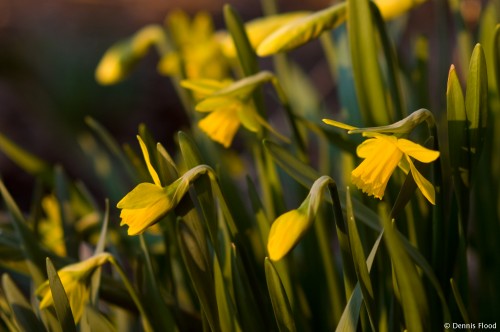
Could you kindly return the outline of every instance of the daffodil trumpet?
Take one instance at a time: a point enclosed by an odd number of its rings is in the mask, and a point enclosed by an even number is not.
[[[357,155],[364,160],[351,174],[351,181],[366,194],[382,199],[389,180],[397,166],[406,173],[410,172],[420,191],[431,204],[435,204],[435,189],[431,182],[424,178],[414,165],[413,158],[423,163],[429,163],[435,161],[440,155],[439,151],[428,149],[401,136],[408,133],[419,123],[424,120],[429,122],[431,117],[426,109],[391,126],[367,128],[361,129],[332,120],[326,119],[322,120],[327,124],[347,130],[351,133],[360,133],[368,139],[358,146]],[[391,132],[395,135],[382,134],[382,132]]]

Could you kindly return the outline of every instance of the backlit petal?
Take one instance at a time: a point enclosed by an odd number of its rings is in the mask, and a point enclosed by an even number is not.
[[[397,143],[399,149],[400,149],[406,154],[420,161],[420,162],[429,163],[437,159],[440,155],[439,151],[430,150],[420,145],[406,139],[399,139]]]
[[[326,124],[343,129],[350,130],[357,129],[357,127],[351,126],[334,120],[328,119],[322,119],[322,121]]]
[[[305,232],[306,232],[310,225],[307,214],[306,214],[299,210],[292,210],[278,217],[272,225],[269,235],[267,247],[270,259],[274,261],[280,260],[283,257],[292,249]]]
[[[230,146],[235,135],[240,125],[240,120],[236,110],[231,108],[225,108],[214,111],[208,115],[198,123],[199,128],[203,131],[213,140],[221,144],[226,148]]]
[[[435,190],[433,185],[428,180],[423,177],[421,173],[417,170],[410,158],[407,155],[406,158],[410,166],[411,172],[412,175],[415,181],[415,182],[422,193],[431,204],[435,205]]]
[[[154,182],[157,186],[161,187],[161,183],[158,175],[151,163],[151,162],[147,148],[145,144],[140,136],[137,136],[144,158],[145,161],[149,172]]]

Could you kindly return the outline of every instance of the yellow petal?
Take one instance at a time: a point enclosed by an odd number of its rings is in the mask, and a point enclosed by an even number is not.
[[[129,225],[128,235],[135,235],[144,232],[146,228],[157,222],[161,217],[167,213],[173,208],[173,204],[171,195],[175,195],[175,188],[171,187],[162,188],[149,183],[141,183],[128,194],[118,203],[117,207],[122,209],[120,216],[122,220],[120,225]]]
[[[410,166],[411,172],[412,175],[415,181],[415,182],[422,193],[431,204],[435,205],[435,190],[433,185],[428,180],[423,177],[421,173],[417,170],[410,158],[407,155],[406,158]]]
[[[367,158],[373,154],[375,152],[379,142],[377,139],[373,138],[372,139],[368,139],[366,140],[357,147],[356,151],[357,155],[361,158]]]
[[[233,98],[225,96],[220,97],[216,96],[217,97],[209,97],[199,103],[195,106],[196,111],[203,112],[208,112],[223,108],[227,108],[236,103],[239,103],[239,101]]]
[[[318,38],[324,31],[332,29],[344,22],[346,18],[346,8],[345,3],[341,3],[292,21],[278,29],[261,42],[256,52],[260,56],[266,56],[285,51],[298,47],[308,42],[313,39]]]
[[[199,128],[203,131],[213,140],[221,144],[226,148],[230,146],[235,135],[240,125],[240,120],[236,110],[231,108],[226,108],[214,111],[208,115],[198,123]]]
[[[420,4],[427,0],[374,0],[382,15],[386,19],[391,19],[400,15],[401,15]]]
[[[222,81],[213,79],[201,78],[195,79],[181,80],[181,86],[185,88],[198,93],[201,95],[207,96],[212,94],[219,90],[224,88],[232,82],[229,80],[224,80]]]
[[[157,186],[161,187],[161,183],[158,175],[151,163],[150,157],[146,146],[142,139],[138,134],[137,136],[142,152],[149,172],[154,182]]]
[[[140,183],[136,187],[117,203],[117,208],[122,209],[138,209],[143,208],[149,206],[162,199],[166,194],[163,188],[162,188],[150,183]]]
[[[323,119],[322,121],[326,124],[343,129],[350,130],[357,129],[357,127],[351,126],[334,120],[328,119]]]
[[[109,85],[114,84],[122,80],[126,75],[128,69],[124,67],[123,57],[125,53],[126,54],[130,53],[128,42],[119,42],[109,48],[104,55],[100,61],[96,69],[95,74],[95,78],[99,84],[105,85]]]
[[[420,145],[406,139],[399,139],[397,143],[399,149],[400,149],[406,154],[420,161],[420,162],[429,163],[436,160],[440,155],[439,151],[430,150]]]
[[[299,210],[292,210],[287,212],[276,219],[272,225],[269,235],[267,247],[270,259],[274,261],[280,260],[283,257],[292,249],[309,227],[311,223],[308,219],[307,214]]]

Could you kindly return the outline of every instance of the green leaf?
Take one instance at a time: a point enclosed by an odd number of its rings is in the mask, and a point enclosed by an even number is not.
[[[467,325],[470,325],[470,320],[465,306],[461,295],[460,294],[459,290],[453,278],[451,278],[450,281],[451,288],[454,296],[455,301],[458,307],[463,320]]]
[[[396,231],[397,234],[406,251],[417,266],[422,269],[422,270],[429,280],[436,291],[441,302],[443,312],[443,316],[445,321],[450,321],[451,317],[448,306],[446,298],[442,289],[439,281],[434,272],[432,268],[421,253],[406,238],[398,231]]]
[[[0,180],[0,194],[3,196],[7,209],[12,217],[13,224],[17,234],[26,258],[26,262],[36,287],[42,284],[46,280],[43,266],[44,262],[43,250],[39,247],[38,242],[31,230],[29,229],[22,213],[5,186],[2,180]]]
[[[201,308],[208,321],[212,331],[220,331],[220,325],[218,315],[217,303],[215,295],[214,281],[211,270],[206,261],[203,253],[203,249],[198,242],[190,229],[185,226],[183,222],[178,222],[177,227],[177,236],[182,257],[196,293],[200,302]]]
[[[0,150],[4,153],[13,161],[19,166],[23,169],[30,174],[35,175],[40,175],[46,180],[50,180],[50,173],[51,171],[49,165],[42,160],[37,157],[26,151],[16,144],[0,133]]]
[[[246,33],[246,31],[241,19],[238,14],[231,5],[227,4],[223,8],[225,22],[227,29],[231,35],[234,44],[237,51],[239,61],[243,70],[244,76],[249,76],[258,72],[259,68],[257,58]]]
[[[351,296],[343,312],[340,320],[337,326],[336,331],[343,332],[349,332],[356,331],[357,324],[361,307],[363,296],[359,281],[355,287]],[[376,254],[383,235],[383,231],[381,231],[371,250],[366,262],[368,272],[370,271]]]
[[[366,265],[366,260],[354,215],[349,188],[348,186],[347,191],[346,200],[347,220],[349,240],[353,260],[356,273],[365,304],[372,329],[375,331],[378,326],[376,319],[375,304],[374,293],[367,266]]]
[[[449,154],[452,177],[454,182],[454,190],[459,204],[458,204],[461,215],[462,221],[468,220],[469,202],[470,170],[469,157],[470,159],[469,146],[469,134],[465,104],[465,102],[461,86],[453,64],[449,72],[447,88],[447,108],[448,130]]]
[[[8,274],[4,273],[2,276],[2,286],[6,296],[7,300],[15,318],[17,324],[21,331],[46,331],[44,326],[34,313],[30,304]]]
[[[124,168],[127,174],[132,181],[137,181],[137,176],[132,166],[121,149],[116,141],[108,131],[100,124],[96,120],[91,117],[86,117],[85,122],[96,134],[100,138],[104,144],[111,152],[120,162]]]
[[[398,68],[397,57],[386,28],[385,22],[377,6],[371,1],[370,4],[375,25],[380,37],[382,49],[387,66],[387,85],[389,89],[389,95],[397,118],[403,118],[406,112],[404,108],[400,81],[399,83],[398,76],[399,72]]]
[[[258,306],[256,298],[261,295],[261,288],[257,289],[253,288],[249,281],[250,276],[244,267],[244,263],[238,254],[237,249],[233,244],[231,254],[231,259],[232,277],[234,292],[234,296],[241,324],[247,331],[262,331],[267,330],[263,320],[263,314],[266,312],[267,306],[262,307],[262,303],[260,302]]]
[[[76,331],[76,327],[70,305],[69,306],[69,301],[61,281],[56,270],[51,261],[49,257],[46,260],[48,278],[54,304],[59,323],[60,323],[62,330],[66,332]]]
[[[470,165],[471,169],[475,167],[479,159],[483,145],[486,133],[486,129],[488,118],[488,82],[485,56],[481,45],[477,44],[474,49],[470,60],[465,99],[465,103],[468,125],[469,139]]]
[[[90,331],[109,332],[113,332],[117,331],[114,325],[101,313],[92,306],[86,306],[83,316],[82,320],[86,320],[88,322],[89,330]]]
[[[428,305],[424,288],[417,270],[413,262],[406,252],[405,247],[398,234],[391,224],[389,220],[384,219],[384,238],[393,267],[395,280],[394,285],[398,287],[394,291],[399,293],[403,313],[405,320],[405,326],[413,331],[427,331],[429,322]]]
[[[219,263],[217,256],[214,256],[214,270],[215,292],[217,304],[217,308],[219,316],[220,326],[222,331],[241,331],[235,310],[235,306],[227,289],[227,285],[232,285],[232,281],[224,279],[223,272]],[[231,266],[228,268],[232,268]]]
[[[341,3],[301,18],[294,20],[275,31],[260,43],[257,49],[258,56],[266,56],[281,52],[285,52],[303,45],[312,40],[317,38],[325,31],[330,30],[335,28],[345,21],[346,17],[346,3]]]
[[[260,246],[254,246],[254,252],[257,259],[261,258],[262,260],[266,256],[265,249],[270,229],[270,222],[266,214],[262,203],[258,195],[257,190],[254,183],[250,177],[247,177],[248,196],[250,201],[254,218],[253,218],[256,222],[257,229],[260,241],[259,242]]]
[[[199,178],[194,184],[194,188],[197,194],[196,196],[198,201],[207,225],[210,238],[214,246],[218,251],[218,225],[214,199],[212,193],[210,181],[208,177],[204,176]],[[185,133],[181,131],[178,134],[179,144],[180,150],[186,166],[189,169],[204,163],[200,152],[192,138]]]
[[[74,225],[76,221],[76,217],[72,208],[70,192],[72,190],[71,185],[66,177],[65,173],[61,166],[55,166],[55,190],[57,199],[59,203],[60,211],[64,233],[64,240],[66,249],[69,257],[78,258],[78,246],[76,233]]]
[[[310,166],[299,160],[289,152],[274,142],[268,140],[264,140],[264,146],[269,152],[273,159],[282,169],[299,183],[309,189],[317,178],[318,179],[321,175]],[[353,206],[359,220],[364,222],[366,225],[375,230],[380,230],[380,227],[378,223],[379,218],[377,214],[368,208],[357,199],[353,198]],[[345,211],[345,192],[338,190],[341,194],[340,199],[341,206]],[[326,200],[330,203],[332,202],[330,197],[326,196]]]
[[[139,237],[142,251],[144,258],[145,271],[146,277],[143,294],[144,300],[149,304],[146,308],[150,313],[150,317],[154,317],[151,322],[152,326],[155,330],[168,331],[172,331],[176,329],[175,323],[171,313],[165,304],[165,300],[157,281],[157,277],[158,273],[155,273],[148,248],[145,239],[144,234],[140,234]]]
[[[267,284],[276,320],[280,331],[296,331],[296,327],[294,317],[288,298],[278,273],[272,262],[267,257],[265,260],[265,269]]]
[[[500,90],[500,24],[497,24],[495,28],[493,47],[493,55],[494,71],[496,79],[496,85],[498,90],[496,91]]]
[[[107,198],[105,201],[105,209],[104,216],[100,233],[98,241],[95,248],[94,255],[98,254],[103,253],[106,245],[107,233],[109,221],[109,201]],[[100,287],[101,279],[101,269],[98,267],[91,277],[91,303],[95,305],[98,297],[98,291]]]
[[[347,11],[349,14],[347,25],[352,65],[356,93],[364,123],[370,126],[384,125],[392,122],[386,99],[385,83],[383,79],[379,63],[379,54],[377,46],[377,40],[376,27],[373,23],[369,0],[347,0]]]

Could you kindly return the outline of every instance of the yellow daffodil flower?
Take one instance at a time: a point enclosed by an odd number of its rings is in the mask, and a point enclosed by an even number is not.
[[[312,221],[304,209],[299,208],[287,212],[278,217],[274,222],[270,230],[267,247],[270,259],[274,261],[280,260],[284,256],[294,247],[297,242],[308,229]]]
[[[427,1],[428,0],[373,0],[379,9],[384,19],[389,20],[401,15],[415,7]]]
[[[398,165],[406,173],[410,171],[418,187],[422,193],[430,203],[435,204],[435,191],[433,185],[426,179],[422,175],[415,167],[412,158],[424,163],[429,163],[434,161],[438,158],[440,153],[426,148],[409,140],[391,135],[387,135],[371,131],[362,133],[364,137],[371,137],[357,147],[357,155],[365,160],[356,168],[352,171],[351,176],[352,182],[360,189],[367,194],[382,199],[389,179]],[[333,120],[324,119],[323,121],[327,124],[349,130],[359,129]]]
[[[182,86],[198,94],[208,96],[196,105],[196,111],[209,113],[206,117],[199,121],[198,126],[204,132],[213,140],[228,148],[231,144],[241,124],[250,131],[256,133],[265,128],[279,138],[285,141],[289,141],[273,129],[257,112],[250,97],[255,88],[261,84],[265,83],[266,73],[260,73],[232,83],[225,81],[219,82],[215,80],[204,79],[192,80],[185,80],[181,82]]]
[[[258,18],[245,23],[245,29],[250,43],[255,50],[264,39],[282,26],[310,14],[311,12],[301,11],[299,12],[292,12],[268,16],[262,18]],[[234,43],[230,34],[226,31],[219,31],[217,34],[217,38],[221,45],[224,54],[229,58],[236,58],[237,54]]]
[[[137,136],[149,172],[152,178],[154,183],[141,183],[137,186],[122,199],[117,204],[117,208],[122,209],[120,216],[122,220],[120,225],[129,225],[128,235],[135,235],[143,233],[148,227],[154,224],[177,204],[176,196],[179,185],[180,179],[167,186],[162,187],[159,177],[156,171],[152,166],[147,148],[145,144],[139,136]]]
[[[50,195],[43,198],[41,204],[47,218],[42,219],[39,224],[38,229],[41,240],[47,247],[60,256],[66,256],[66,250],[64,242],[64,235],[61,216],[60,213],[60,207],[56,197],[54,195]]]
[[[270,260],[277,261],[284,257],[299,241],[311,226],[323,200],[324,190],[328,185],[334,183],[330,177],[326,176],[322,176],[315,181],[311,187],[308,195],[298,208],[289,211],[281,215],[273,222],[269,234],[267,248]]]
[[[115,84],[124,79],[142,57],[144,57],[151,47],[155,46],[160,54],[166,53],[166,38],[164,29],[157,25],[148,25],[138,31],[132,36],[111,46],[106,52],[96,68],[95,77],[98,83],[105,85]]]
[[[162,74],[169,75],[181,75],[182,72],[188,79],[203,78],[222,79],[228,75],[229,64],[221,49],[220,45],[214,32],[213,23],[209,14],[205,12],[197,13],[191,21],[186,13],[180,10],[177,10],[170,13],[165,21],[177,50],[175,51],[166,53],[159,62],[158,69]]]
[[[112,256],[108,253],[102,253],[97,255],[93,256],[86,260],[73,264],[67,266],[58,271],[59,277],[67,295],[71,309],[75,322],[79,321],[83,313],[84,308],[89,299],[90,291],[89,285],[92,275],[97,268],[109,261]],[[40,305],[40,309],[44,309],[54,304],[54,303],[48,279],[46,282],[40,285],[36,292],[37,296],[41,297]]]

